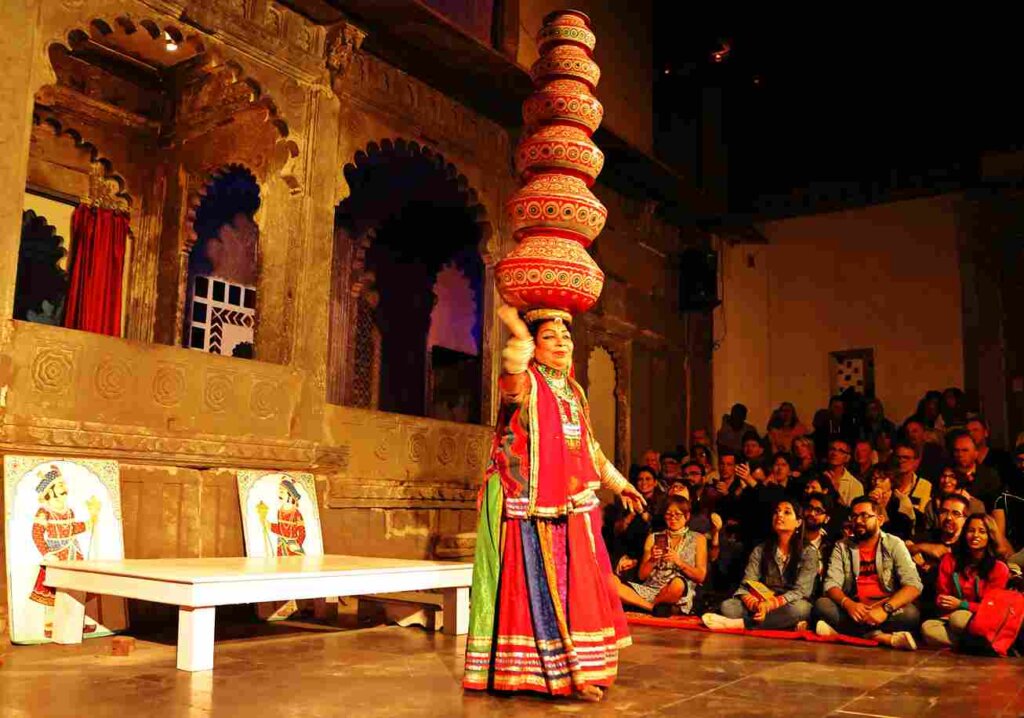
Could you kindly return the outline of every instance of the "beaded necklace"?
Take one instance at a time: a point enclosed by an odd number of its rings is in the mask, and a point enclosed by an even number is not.
[[[569,383],[567,373],[538,363],[538,369],[555,395],[563,431],[563,436],[568,448],[578,450],[582,444],[582,432],[579,403]]]

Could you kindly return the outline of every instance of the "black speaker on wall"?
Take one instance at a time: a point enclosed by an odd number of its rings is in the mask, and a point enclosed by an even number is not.
[[[681,255],[680,264],[679,304],[681,311],[707,311],[722,303],[718,297],[718,252],[697,248],[688,248]]]

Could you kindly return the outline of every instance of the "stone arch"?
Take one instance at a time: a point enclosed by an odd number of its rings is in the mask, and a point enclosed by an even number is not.
[[[98,148],[83,136],[77,128],[68,127],[57,118],[45,112],[33,112],[33,122],[35,126],[47,129],[56,139],[69,141],[76,150],[80,151],[90,167],[88,195],[83,200],[103,206],[127,212],[132,210],[133,199],[128,190],[125,178],[113,170],[113,163],[101,154]]]
[[[368,257],[379,250],[381,240],[377,230],[390,222],[390,213],[402,213],[414,205],[423,204],[422,189],[416,182],[417,173],[429,174],[432,189],[445,197],[432,206],[439,212],[456,212],[461,217],[459,226],[473,227],[473,243],[462,247],[463,259],[472,263],[480,294],[477,304],[480,310],[479,330],[481,335],[479,361],[484,368],[483,375],[489,376],[490,361],[487,352],[489,329],[484,319],[489,299],[484,291],[486,270],[496,258],[493,227],[477,192],[456,166],[431,147],[400,138],[368,142],[343,168],[342,174],[350,192],[337,206],[330,327],[328,399],[336,403],[347,403],[349,382],[357,357],[351,331],[360,320],[359,311],[367,311],[360,294],[369,286],[382,303],[379,311],[387,311],[389,296],[381,282],[387,283],[387,275],[373,276]],[[392,180],[403,180],[402,192],[371,207],[366,198],[379,195],[382,184]],[[489,383],[480,378],[480,400],[486,401]],[[386,385],[388,376],[386,361],[381,374]],[[482,411],[476,405],[471,412],[475,419]],[[490,407],[483,406],[485,416]],[[433,375],[424,381],[429,385]]]
[[[257,214],[262,203],[263,189],[251,169],[244,164],[230,163],[210,172],[207,181],[195,192],[196,201],[188,206],[186,238],[181,254],[181,267],[179,273],[179,332],[184,346],[214,353],[229,353],[229,332],[248,334],[244,339],[249,351],[244,356],[252,357],[256,324],[256,295],[259,272],[260,246],[260,230]],[[235,191],[217,199],[228,199],[233,216],[246,215],[247,221],[241,225],[215,212],[213,218],[218,232],[205,238],[232,238],[224,247],[235,248],[222,256],[226,261],[220,271],[215,261],[209,265],[196,259],[199,236],[198,225],[205,200],[213,197],[212,191],[223,181],[236,182]],[[201,280],[205,284],[213,284],[200,292],[192,285]],[[193,311],[197,303],[205,305],[200,316]],[[223,295],[217,296],[216,287],[219,283]],[[230,235],[221,235],[225,228],[230,228]],[[251,184],[254,191],[250,193],[246,186]],[[247,243],[252,242],[250,252]]]
[[[500,250],[496,240],[496,234],[486,208],[480,199],[479,194],[471,185],[467,177],[441,153],[426,145],[402,138],[391,139],[387,138],[378,142],[374,141],[368,142],[365,148],[356,152],[351,162],[345,165],[342,173],[348,188],[348,196],[341,200],[338,208],[343,210],[357,188],[352,181],[358,172],[363,171],[372,164],[374,158],[384,154],[393,154],[398,156],[423,157],[435,166],[458,190],[466,195],[468,208],[475,214],[480,233],[478,248],[481,257],[487,266],[491,266],[497,261]]]
[[[268,125],[274,128],[277,138],[267,158],[250,157],[240,158],[257,167],[257,173],[264,182],[274,170],[293,194],[301,193],[302,186],[297,167],[300,146],[291,138],[288,123],[281,115],[276,103],[256,79],[247,72],[241,63],[226,57],[219,47],[187,28],[183,30],[176,24],[150,18],[134,19],[126,14],[110,19],[95,17],[67,28],[61,37],[54,38],[43,46],[49,61],[44,64],[48,73],[48,83],[39,91],[45,93],[48,86],[56,86],[61,82],[53,63],[54,52],[70,53],[91,41],[100,40],[116,34],[131,40],[130,47],[124,50],[125,54],[136,59],[158,55],[160,46],[167,48],[171,42],[183,56],[198,58],[195,70],[213,77],[218,74],[227,76],[219,79],[223,93],[238,93],[248,97],[249,105],[246,109],[261,110]],[[215,166],[225,164],[222,160],[210,164]]]
[[[186,220],[186,228],[183,234],[182,252],[190,253],[198,238],[195,229],[195,224],[199,208],[214,184],[229,173],[242,172],[248,175],[256,185],[260,196],[266,196],[266,184],[260,182],[255,172],[247,164],[240,162],[229,162],[210,170],[190,177],[187,197]]]

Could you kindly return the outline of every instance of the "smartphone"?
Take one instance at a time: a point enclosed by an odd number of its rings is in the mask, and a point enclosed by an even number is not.
[[[668,546],[668,535],[664,533],[660,533],[655,535],[654,547],[662,550],[663,551],[667,550]]]

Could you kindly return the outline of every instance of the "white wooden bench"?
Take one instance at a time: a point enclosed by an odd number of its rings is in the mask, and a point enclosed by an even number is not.
[[[53,628],[53,641],[64,645],[82,642],[85,594],[111,595],[179,606],[177,668],[190,672],[213,669],[215,606],[223,605],[421,590],[440,590],[443,596],[443,632],[456,635],[468,632],[469,590],[472,580],[472,564],[334,555],[269,558],[138,559],[114,561],[63,561],[46,564],[46,584],[57,590]]]

